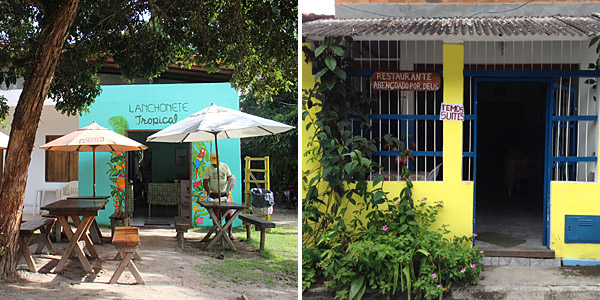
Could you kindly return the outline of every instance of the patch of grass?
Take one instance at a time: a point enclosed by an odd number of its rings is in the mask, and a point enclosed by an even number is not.
[[[199,272],[207,274],[209,278],[237,283],[256,283],[265,284],[270,286],[278,283],[293,286],[297,285],[298,276],[297,272],[298,268],[298,227],[292,226],[280,226],[267,233],[265,244],[265,250],[258,258],[239,258],[235,256],[222,260],[210,260],[208,264],[195,266]],[[258,248],[260,233],[253,231],[252,239],[249,242]]]

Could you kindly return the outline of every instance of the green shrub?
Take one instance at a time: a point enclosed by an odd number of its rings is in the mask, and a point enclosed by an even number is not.
[[[369,223],[374,224],[387,223],[376,230],[372,226],[362,238],[343,247],[335,246],[322,252],[320,261],[316,266],[322,270],[327,288],[335,291],[338,299],[360,299],[367,289],[376,290],[382,295],[388,298],[398,292],[406,292],[410,297],[414,295],[417,299],[440,297],[455,284],[476,284],[483,268],[480,262],[483,256],[482,252],[471,246],[473,237],[448,237],[447,224],[435,230],[429,229],[442,205],[441,201],[427,205],[425,198],[415,205],[415,220],[405,229],[401,224],[402,215],[398,215],[400,204],[392,205],[383,213],[383,218]]]

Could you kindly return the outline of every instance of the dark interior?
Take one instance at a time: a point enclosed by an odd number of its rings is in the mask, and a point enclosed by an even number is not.
[[[143,151],[132,151],[128,152],[128,178],[133,184],[134,206],[134,218],[139,217],[148,217],[147,189],[150,182],[158,183],[189,179],[189,160],[184,160],[185,164],[176,165],[175,160],[176,149],[183,147],[179,144],[173,143],[160,143],[146,142],[146,138],[157,131],[128,131],[128,137],[141,143],[149,147]],[[156,218],[173,217],[178,216],[178,206],[166,205],[152,205],[152,209],[151,218]]]
[[[544,177],[545,128],[546,110],[546,83],[538,82],[480,82],[478,86],[477,103],[477,148],[476,193],[476,232],[492,231],[510,235],[520,235],[535,245],[542,244]]]

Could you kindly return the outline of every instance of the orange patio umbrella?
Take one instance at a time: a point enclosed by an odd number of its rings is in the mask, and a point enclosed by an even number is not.
[[[98,125],[95,121],[93,123],[43,145],[39,147],[48,151],[93,152],[93,196],[96,197],[95,168],[95,152],[107,152],[136,151],[148,149],[148,147],[134,140],[128,138],[120,134]]]

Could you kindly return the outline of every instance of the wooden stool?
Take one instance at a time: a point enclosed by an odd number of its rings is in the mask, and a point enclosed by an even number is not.
[[[131,217],[131,212],[125,212],[118,210],[120,211],[116,211],[108,218],[110,218],[111,228],[111,237],[113,237],[114,236],[115,228],[121,226],[129,226],[129,220]]]
[[[108,283],[112,284],[117,282],[126,267],[129,269],[139,284],[145,284],[143,279],[137,268],[132,260],[136,254],[136,250],[140,244],[139,232],[137,227],[117,227],[115,230],[112,243],[116,248],[122,259],[115,272]]]
[[[188,218],[179,216],[180,217],[175,217],[175,226],[177,234],[178,248],[182,249],[185,247],[184,242],[184,233],[186,233],[190,227],[189,223]]]
[[[37,268],[33,260],[32,255],[29,249],[29,245],[34,235],[33,232],[39,229],[41,233],[39,237],[38,245],[35,252],[37,254],[41,252],[45,246],[51,255],[56,253],[49,238],[49,235],[56,220],[55,218],[42,218],[28,221],[21,223],[20,228],[20,234],[18,239],[19,247],[17,252],[18,257],[24,256],[26,262],[31,272],[37,272]]]

